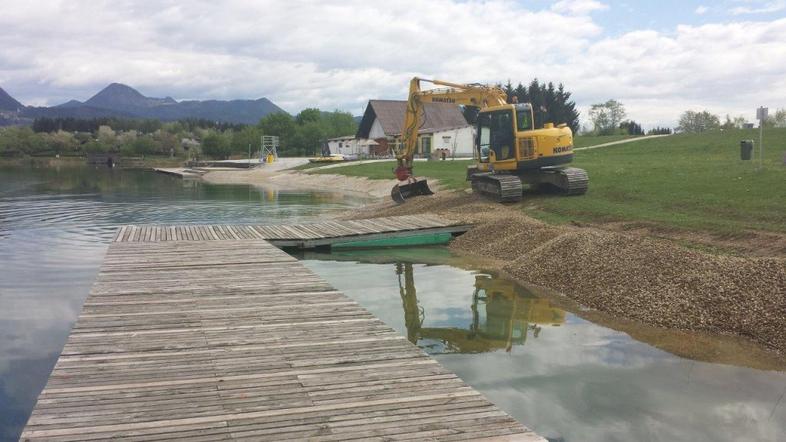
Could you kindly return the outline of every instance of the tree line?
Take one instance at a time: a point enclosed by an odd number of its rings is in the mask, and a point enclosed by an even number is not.
[[[322,143],[328,138],[356,133],[357,125],[351,114],[339,111],[327,112],[311,108],[302,111],[294,117],[284,113],[275,113],[262,118],[257,125],[236,124],[197,119],[163,122],[153,119],[100,118],[90,119],[60,118],[40,118],[35,120],[32,126],[11,126],[0,129],[0,156],[6,157],[24,155],[40,156],[69,155],[78,156],[90,153],[117,152],[128,156],[160,155],[184,157],[204,155],[214,158],[226,158],[232,155],[241,156],[256,155],[260,148],[262,134],[280,136],[280,154],[293,156],[318,154]]]
[[[273,135],[279,137],[280,149],[278,153],[291,156],[320,155],[322,145],[330,138],[352,134],[357,131],[357,124],[350,113],[339,111],[327,112],[314,108],[308,108],[303,110],[294,117],[284,113],[273,113],[263,117],[256,126],[246,126],[238,131],[228,132],[213,132],[203,140],[202,153],[215,158],[224,158],[233,153],[242,153],[250,146],[258,146],[261,135]]]
[[[59,117],[55,118],[41,117],[34,120],[32,126],[33,131],[37,133],[45,132],[50,133],[61,131],[72,132],[86,132],[95,133],[102,126],[107,126],[117,131],[129,131],[133,130],[143,134],[151,134],[163,128],[165,124],[169,127],[176,127],[180,130],[209,129],[215,129],[220,131],[233,130],[240,130],[244,125],[240,124],[200,119],[183,119],[172,123],[165,123],[157,119],[139,119],[108,117],[103,117],[87,119],[82,119],[70,117]]]
[[[631,120],[624,120],[626,113],[624,106],[621,102],[612,99],[602,103],[593,104],[589,111],[589,117],[593,127],[583,131],[594,135],[641,135],[645,133],[639,124]],[[678,125],[675,131],[686,133],[697,133],[716,130],[741,129],[752,126],[743,115],[734,117],[727,114],[723,123],[719,116],[707,110],[699,111],[687,110],[680,115]],[[765,127],[786,127],[786,108],[782,108],[769,115],[764,123]],[[670,134],[674,131],[670,128],[655,127],[646,132],[649,135]]]
[[[680,114],[678,130],[682,132],[695,133],[717,130],[740,129],[753,125],[743,116],[732,117],[727,114],[723,123],[718,115],[712,113],[707,110],[699,111],[688,110]],[[786,127],[786,108],[781,108],[770,114],[764,122],[764,127],[776,127],[781,128]]]
[[[640,124],[635,121],[629,119],[625,119],[627,113],[623,104],[616,100],[612,99],[602,103],[592,104],[589,111],[589,118],[593,125],[593,129],[583,131],[586,133],[602,136],[607,135],[628,135],[637,136],[644,135],[645,132]],[[671,129],[657,128],[645,133],[650,134],[658,134],[671,133]]]

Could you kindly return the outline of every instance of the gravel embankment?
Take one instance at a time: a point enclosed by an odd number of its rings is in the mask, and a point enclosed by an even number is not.
[[[466,253],[504,261],[502,269],[523,281],[556,290],[588,307],[663,327],[737,334],[780,352],[786,352],[786,259],[723,256],[690,249],[669,241],[584,227],[548,225],[528,217],[515,208],[489,202],[472,195],[443,194],[411,200],[400,206],[373,207],[356,216],[384,216],[430,212],[476,224],[475,228],[455,240],[450,247]]]

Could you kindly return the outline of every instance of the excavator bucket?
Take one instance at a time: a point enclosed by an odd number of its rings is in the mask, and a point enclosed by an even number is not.
[[[412,197],[424,195],[432,195],[434,192],[429,187],[426,180],[420,180],[407,184],[394,186],[391,191],[391,196],[394,201],[399,204]]]

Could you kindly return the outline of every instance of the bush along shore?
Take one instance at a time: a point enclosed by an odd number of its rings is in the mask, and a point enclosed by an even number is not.
[[[618,316],[665,328],[711,332],[741,336],[781,354],[786,353],[786,260],[780,257],[746,257],[719,255],[684,247],[672,241],[572,225],[549,225],[527,216],[515,207],[492,203],[477,196],[458,193],[443,193],[435,196],[415,198],[399,206],[387,204],[367,208],[351,217],[386,216],[423,213],[435,213],[475,225],[473,229],[452,242],[451,248],[466,254],[497,260],[502,270],[524,282],[557,291],[585,306]]]

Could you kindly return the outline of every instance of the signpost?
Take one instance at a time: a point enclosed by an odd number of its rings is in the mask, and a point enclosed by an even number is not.
[[[765,122],[768,117],[768,108],[764,107],[757,108],[756,116],[759,121],[760,131],[760,144],[759,142],[760,150],[760,161],[759,168],[763,169],[764,146],[763,143],[763,130]]]

